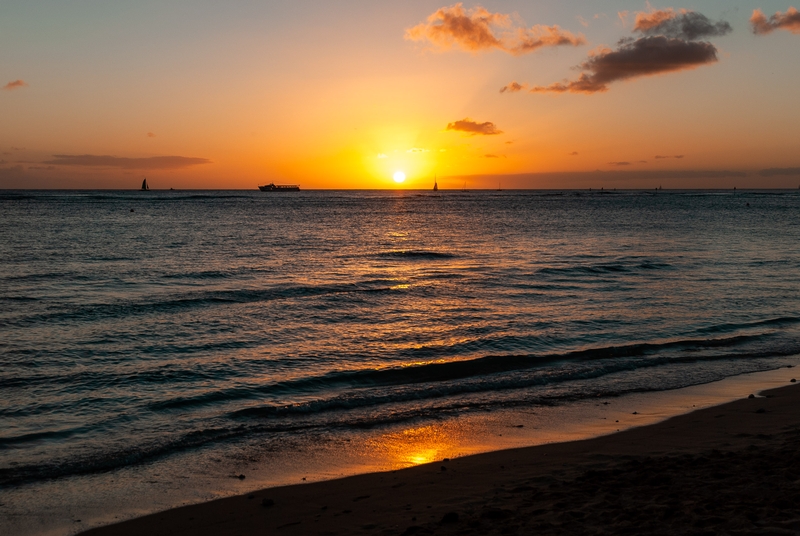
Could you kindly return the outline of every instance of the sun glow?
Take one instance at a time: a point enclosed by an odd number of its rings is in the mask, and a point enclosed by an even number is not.
[[[396,171],[393,176],[394,181],[399,184],[404,182],[406,180],[406,176],[404,172],[402,171]]]

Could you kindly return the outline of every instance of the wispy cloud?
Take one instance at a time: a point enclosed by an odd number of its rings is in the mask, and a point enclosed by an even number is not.
[[[64,166],[105,167],[133,170],[176,169],[211,163],[207,158],[199,158],[176,156],[169,156],[138,158],[125,158],[112,156],[82,155],[53,155],[53,159],[42,162],[46,164]]]
[[[430,151],[428,149],[420,148],[415,148],[417,147],[409,149],[405,152],[413,154],[425,153]]]
[[[487,158],[495,159],[500,158],[500,156],[493,154],[485,154],[484,157]]]
[[[619,161],[617,162],[609,162],[608,165],[613,166],[619,167],[630,166],[631,164],[630,162],[626,161]]]
[[[633,30],[648,36],[660,35],[692,41],[703,38],[726,35],[732,31],[731,25],[725,21],[712,22],[709,18],[700,13],[683,9],[678,12],[671,8],[664,10],[655,10],[648,12],[637,12]]]
[[[568,154],[570,156],[577,156],[580,154],[576,151],[574,151]]]
[[[666,159],[683,159],[685,155],[664,156],[666,155],[657,155],[653,158],[657,160]]]
[[[526,88],[526,84],[520,84],[516,82],[512,82],[500,89],[500,93],[504,93],[507,92],[511,93],[518,92]]]
[[[153,138],[156,137],[156,136],[157,135],[152,132],[147,132],[147,137]]]
[[[796,168],[772,168],[761,170],[758,174],[763,177],[788,176],[800,176],[800,167]]]
[[[763,11],[759,9],[754,10],[750,22],[752,27],[753,33],[764,35],[780,29],[786,30],[796,34],[800,34],[800,11],[790,6],[785,13],[777,12],[773,15],[767,18]]]
[[[451,131],[458,131],[468,133],[472,135],[498,135],[503,133],[502,131],[498,130],[495,124],[491,122],[478,123],[473,121],[468,118],[447,124],[446,130]]]
[[[428,17],[426,21],[406,30],[405,38],[412,41],[428,42],[438,49],[447,50],[455,47],[470,52],[476,52],[495,49],[514,55],[526,54],[544,47],[565,46],[576,46],[585,44],[585,38],[581,35],[576,35],[557,26],[536,25],[530,28],[513,25],[511,15],[499,13],[492,13],[480,6],[465,10],[461,2],[448,7],[442,7]]]
[[[2,89],[5,90],[10,91],[29,86],[24,80],[18,79],[7,83]]]

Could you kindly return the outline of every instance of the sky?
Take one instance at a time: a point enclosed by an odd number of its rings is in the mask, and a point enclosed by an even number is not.
[[[298,184],[304,189],[430,189],[436,180],[441,188],[798,188],[800,184],[800,14],[788,0],[700,0],[675,4],[620,0],[505,0],[453,3],[437,1],[201,0],[76,0],[72,1],[4,0],[0,5],[0,188],[137,188],[145,176],[153,189],[254,189],[259,183]]]

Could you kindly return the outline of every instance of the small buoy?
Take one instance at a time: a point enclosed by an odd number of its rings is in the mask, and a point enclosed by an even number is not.
[[[134,211],[134,209],[130,209],[130,212],[133,213]]]

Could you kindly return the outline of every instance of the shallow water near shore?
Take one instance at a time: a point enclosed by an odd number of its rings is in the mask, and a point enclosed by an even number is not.
[[[609,432],[595,422],[618,402],[647,394],[652,401],[673,390],[785,366],[800,352],[800,195],[793,192],[658,192],[301,192],[272,195],[255,192],[2,192],[1,298],[0,511],[19,533],[71,533],[87,525],[264,486],[402,466],[480,451]],[[655,402],[635,418],[660,412]]]

